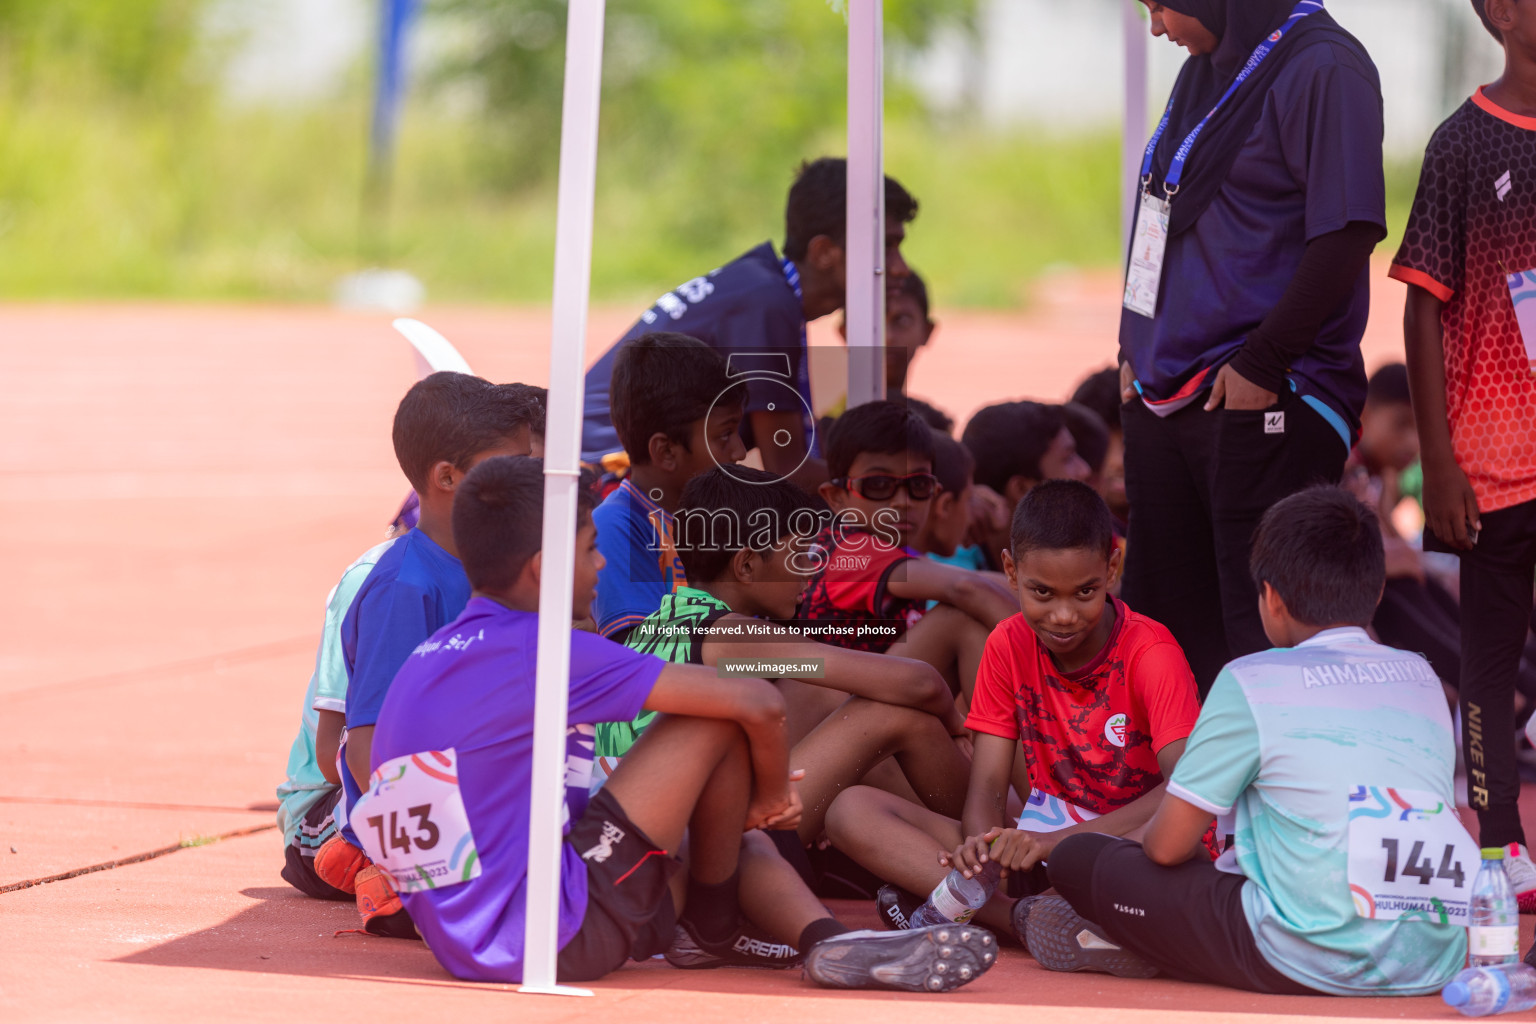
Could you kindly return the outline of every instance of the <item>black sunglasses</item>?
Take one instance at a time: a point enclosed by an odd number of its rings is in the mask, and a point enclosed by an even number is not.
[[[834,485],[848,488],[868,500],[883,501],[891,499],[899,488],[905,488],[911,500],[922,501],[930,499],[941,489],[938,478],[933,473],[917,473],[904,476],[884,474],[872,474],[856,477],[842,477],[831,481]]]

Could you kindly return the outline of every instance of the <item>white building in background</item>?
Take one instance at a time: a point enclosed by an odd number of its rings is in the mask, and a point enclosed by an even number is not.
[[[983,0],[978,30],[972,38],[953,32],[920,57],[900,62],[894,72],[908,77],[938,107],[979,115],[985,124],[1005,128],[1034,123],[1061,132],[1110,129],[1119,122],[1122,86],[1119,0]],[[1479,84],[1496,78],[1503,58],[1499,48],[1478,23],[1466,0],[1327,0],[1335,17],[1365,43],[1380,69],[1385,94],[1388,150],[1399,155],[1421,151],[1434,127]],[[373,34],[374,0],[220,0],[211,21],[213,33],[236,31],[244,38],[226,64],[226,82],[231,98],[241,102],[300,103],[333,95],[365,55]],[[1185,53],[1163,39],[1152,41],[1153,94],[1159,104],[1168,93]]]

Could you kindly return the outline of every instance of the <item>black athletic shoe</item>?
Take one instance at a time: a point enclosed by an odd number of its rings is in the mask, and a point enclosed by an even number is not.
[[[1532,947],[1524,956],[1523,961],[1528,966],[1536,967],[1536,943]]]
[[[1029,949],[1027,938],[1027,920],[1034,905],[1045,897],[1041,895],[1029,895],[1016,901],[1011,912],[1011,925],[1015,936],[1027,953]]]
[[[1103,937],[1092,925],[1074,911],[1066,900],[1058,896],[1043,896],[1034,901],[1026,915],[1027,948],[1042,966],[1050,970],[1063,972],[1096,971],[1128,978],[1149,978],[1159,974],[1158,969],[1146,960]]]
[[[680,923],[676,929],[672,946],[663,954],[668,963],[679,969],[708,969],[724,967],[742,967],[764,969],[784,969],[800,965],[803,958],[793,946],[772,940],[744,922],[728,942],[716,944],[704,943],[694,936],[687,926]]]
[[[806,954],[803,972],[806,978],[825,987],[855,989],[888,989],[912,992],[947,992],[974,981],[992,967],[997,958],[997,941],[990,931],[975,926],[955,924],[893,932],[867,930],[843,933],[816,943]]]
[[[893,884],[885,884],[879,888],[876,897],[877,908],[881,924],[885,928],[891,930],[909,930],[911,916],[926,901]]]

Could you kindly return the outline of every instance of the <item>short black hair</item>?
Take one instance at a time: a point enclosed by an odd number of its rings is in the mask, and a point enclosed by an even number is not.
[[[966,447],[946,432],[932,428],[934,448],[933,470],[945,492],[959,495],[971,484],[975,468],[975,459]]]
[[[908,453],[931,461],[934,456],[934,442],[931,427],[903,404],[889,401],[875,401],[854,407],[843,413],[832,425],[827,434],[826,445],[829,478],[835,480],[846,478],[855,459],[863,453],[895,454]]]
[[[1487,11],[1486,0],[1471,0],[1472,7],[1487,31],[1502,45],[1504,40],[1502,34],[1489,17]]]
[[[483,461],[470,471],[456,489],[450,520],[454,542],[470,584],[478,591],[503,591],[517,580],[526,564],[541,549],[544,490],[543,460],[530,457],[498,456]],[[589,519],[596,500],[585,488],[578,488],[578,525],[584,525]]]
[[[1067,423],[1061,406],[1026,401],[1002,403],[984,408],[972,416],[961,438],[976,460],[976,481],[1001,494],[1012,477],[1021,476],[1037,481],[1042,479],[1040,462]]]
[[[915,397],[905,396],[901,399],[909,410],[915,413],[934,429],[947,434],[953,434],[954,421],[952,417],[923,400]]]
[[[1374,405],[1412,405],[1407,367],[1402,363],[1390,363],[1377,370],[1368,380],[1367,401]]]
[[[909,269],[907,276],[895,278],[892,288],[894,294],[908,297],[914,300],[918,305],[925,321],[931,319],[929,291],[923,279],[917,272]]]
[[[717,467],[690,479],[683,489],[672,529],[678,553],[689,581],[710,582],[723,578],[735,554],[747,546],[762,554],[792,533],[808,538],[816,535],[828,511],[825,502],[775,474],[742,465],[728,469]]]
[[[1086,406],[1070,401],[1062,407],[1063,415],[1069,431],[1073,436],[1078,452],[1087,463],[1093,472],[1097,473],[1102,467],[1108,452],[1110,441],[1109,429],[1098,414]]]
[[[802,163],[789,191],[786,206],[784,256],[793,261],[803,260],[813,237],[827,235],[841,245],[845,242],[847,211],[847,161],[842,158],[825,157]],[[895,180],[885,176],[885,198],[886,216],[907,224],[917,216],[918,201]]]
[[[1114,546],[1113,518],[1101,496],[1091,487],[1079,481],[1051,480],[1040,483],[1026,494],[1015,508],[1011,525],[1011,552],[1016,561],[1030,550],[1089,550],[1102,553],[1108,559]]]
[[[1091,374],[1080,383],[1069,401],[1084,406],[1096,412],[1111,431],[1121,430],[1120,410],[1122,405],[1119,372],[1115,367],[1109,367]]]
[[[515,382],[497,386],[521,397],[528,405],[530,419],[529,426],[532,434],[541,438],[546,434],[546,416],[548,400],[548,388],[539,386]]]
[[[705,418],[719,397],[733,390],[725,358],[708,344],[689,336],[672,332],[652,332],[622,346],[613,363],[610,391],[611,420],[632,465],[649,464],[649,439],[659,432],[688,450],[693,426]],[[738,386],[741,403],[745,401],[746,391]]]
[[[1256,531],[1250,556],[1250,572],[1260,592],[1266,582],[1280,595],[1292,617],[1305,625],[1320,627],[1343,625],[1367,626],[1373,619],[1385,580],[1385,559],[1380,527],[1376,513],[1353,496],[1336,486],[1320,485],[1303,490],[1276,503],[1264,514]]]
[[[427,376],[411,387],[399,404],[393,421],[392,436],[397,460],[414,490],[424,491],[431,467],[444,460],[463,471],[476,455],[496,446],[529,426],[536,413],[525,392],[497,386],[475,376],[443,370]]]

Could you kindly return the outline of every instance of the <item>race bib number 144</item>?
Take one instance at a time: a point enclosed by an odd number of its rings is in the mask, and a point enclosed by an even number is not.
[[[381,764],[371,777],[371,787],[350,811],[349,820],[370,859],[390,876],[399,892],[413,892],[462,884],[479,876],[482,869],[459,787],[456,751],[451,748],[444,751],[431,751],[395,758]]]
[[[1467,924],[1472,882],[1480,863],[1478,848],[1462,825],[1454,805],[1428,792],[1383,787],[1355,786],[1348,796],[1348,881],[1358,916],[1376,920],[1418,919],[1433,923]]]

